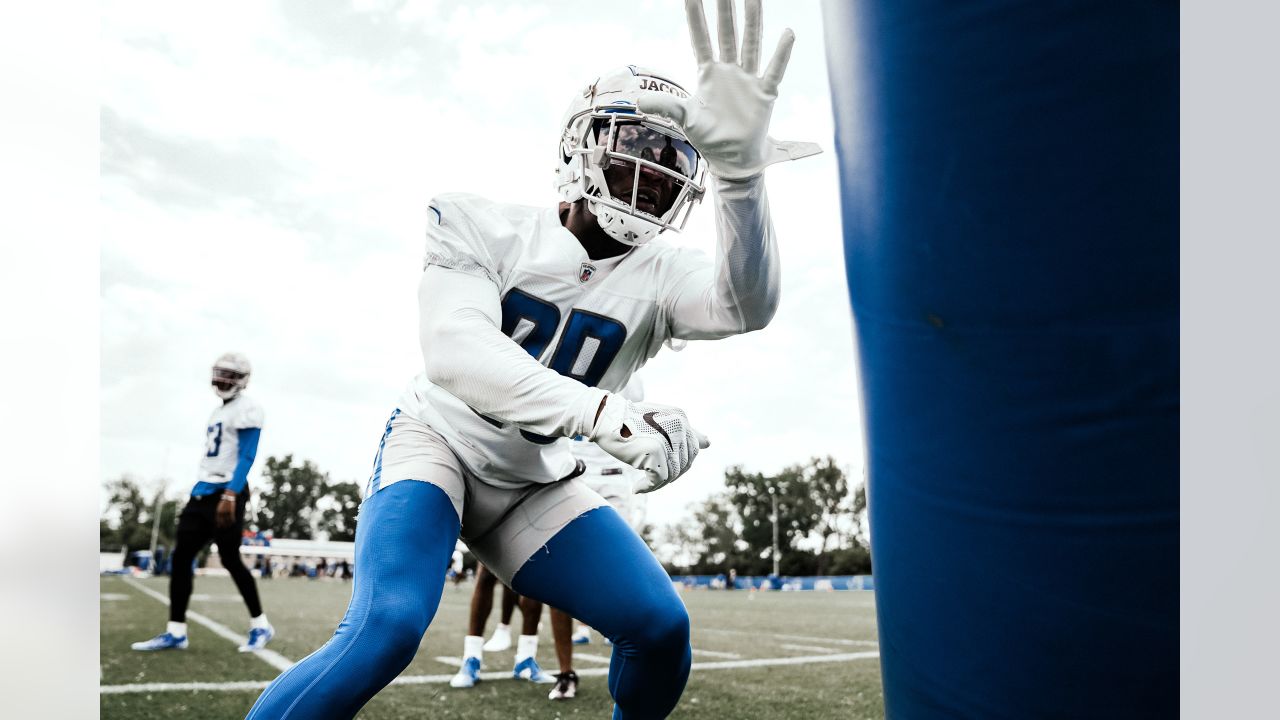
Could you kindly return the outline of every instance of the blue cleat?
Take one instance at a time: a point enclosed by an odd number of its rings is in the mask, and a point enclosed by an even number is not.
[[[238,650],[241,652],[251,652],[263,649],[268,642],[274,637],[274,629],[269,625],[265,628],[252,628],[249,633],[248,640],[246,644],[239,646]]]
[[[523,679],[538,684],[549,684],[557,682],[554,677],[543,672],[534,658],[530,657],[523,660],[516,664],[513,669],[513,677],[517,679]]]
[[[591,643],[591,632],[589,628],[583,627],[580,626],[571,637],[572,645],[585,645]]]
[[[480,680],[480,675],[481,663],[479,658],[472,657],[464,658],[463,663],[458,672],[450,681],[450,686],[454,688],[470,688],[475,686]]]
[[[131,648],[136,651],[156,651],[170,649],[176,649],[183,650],[188,647],[188,641],[187,637],[176,637],[167,632],[165,632],[147,641],[132,643]]]

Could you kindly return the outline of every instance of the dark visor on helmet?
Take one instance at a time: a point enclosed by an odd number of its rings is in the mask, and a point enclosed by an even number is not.
[[[613,142],[608,148],[612,152],[635,157],[652,162],[686,177],[692,177],[697,169],[699,154],[687,141],[636,121],[619,121],[612,123],[607,119],[596,119],[595,124],[596,142],[602,144],[608,141],[611,125],[615,128]]]

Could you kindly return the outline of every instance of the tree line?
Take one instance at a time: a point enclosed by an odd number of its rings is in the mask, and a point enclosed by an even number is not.
[[[360,486],[354,482],[335,482],[310,461],[296,463],[292,455],[266,458],[259,481],[250,487],[253,495],[245,527],[272,531],[275,537],[295,539],[323,539],[353,542],[361,494]],[[147,492],[136,478],[126,475],[106,483],[106,508],[100,520],[100,548],[109,551],[125,547],[129,552],[148,549],[157,511],[159,516],[157,545],[173,548],[178,515],[188,498],[173,499],[161,498],[158,505],[156,494]]]
[[[774,571],[774,509],[777,514],[778,571],[782,575],[826,575],[871,574],[865,486],[852,487],[846,473],[830,456],[787,467],[774,475],[749,472],[740,466],[729,467],[725,475],[725,490],[694,506],[685,521],[667,527],[659,543],[668,570],[674,574],[721,574],[733,569],[740,575],[768,575]]]
[[[853,488],[844,470],[830,456],[787,467],[777,474],[752,473],[737,465],[726,470],[724,490],[693,506],[686,518],[658,530],[647,525],[641,533],[672,574],[719,574],[734,569],[740,575],[768,575],[774,568],[774,508],[776,499],[779,572],[784,575],[867,574],[872,570],[867,538],[865,487]],[[266,458],[260,478],[252,488],[254,495],[246,527],[271,531],[276,538],[353,541],[362,490],[356,482],[335,482],[310,461],[296,462],[292,455]],[[157,546],[173,547],[177,516],[187,499],[160,498],[146,491],[137,479],[125,475],[106,484],[106,507],[100,522],[100,547],[106,551],[126,547],[130,552],[149,548],[157,511],[159,515]]]

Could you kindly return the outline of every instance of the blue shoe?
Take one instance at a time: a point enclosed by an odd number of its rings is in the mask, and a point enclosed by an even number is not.
[[[187,637],[176,637],[167,632],[165,632],[147,641],[132,643],[131,648],[137,651],[154,651],[170,649],[176,649],[183,650],[188,647],[188,641]]]
[[[480,675],[481,664],[479,658],[469,657],[464,659],[463,663],[458,672],[450,681],[450,686],[454,688],[469,688],[473,687],[481,680]]]
[[[534,658],[526,658],[515,665],[513,669],[513,677],[517,679],[523,679],[538,684],[550,684],[557,681],[554,677],[543,672]]]
[[[573,645],[585,645],[590,643],[591,639],[591,634],[589,628],[581,627],[572,635],[571,640]]]
[[[240,652],[251,652],[263,649],[268,642],[274,637],[274,628],[269,625],[265,628],[254,628],[250,629],[247,643],[238,648]]]

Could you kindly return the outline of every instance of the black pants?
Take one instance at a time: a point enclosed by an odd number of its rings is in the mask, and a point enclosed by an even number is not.
[[[218,528],[216,524],[216,510],[221,493],[191,498],[178,519],[176,543],[171,562],[170,597],[170,622],[184,622],[192,589],[193,563],[198,554],[211,542],[215,543],[224,567],[228,570],[247,606],[251,617],[259,616],[262,611],[256,587],[251,573],[242,562],[239,550],[246,505],[250,494],[247,489],[237,495],[235,521],[230,527]]]

